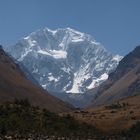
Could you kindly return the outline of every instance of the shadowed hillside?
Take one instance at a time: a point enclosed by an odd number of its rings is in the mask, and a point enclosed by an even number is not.
[[[31,103],[31,104],[36,105],[54,112],[58,112],[69,111],[72,109],[70,106],[56,98],[52,96],[46,91],[44,90],[40,87],[36,85],[35,85],[26,78],[24,74],[20,69],[19,65],[14,62],[3,50],[1,46],[0,48],[0,103],[2,103],[13,100],[16,98],[19,99],[23,99],[27,98]]]
[[[125,98],[130,96],[135,95],[140,93],[140,46],[137,46],[136,48],[122,59],[119,64],[115,71],[111,73],[107,81],[106,81],[100,86],[98,91],[97,98],[93,101],[92,105],[94,106],[112,102],[117,100]]]

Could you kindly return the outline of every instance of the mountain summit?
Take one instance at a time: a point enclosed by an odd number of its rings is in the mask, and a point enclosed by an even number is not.
[[[55,30],[51,30],[47,28],[44,28],[32,33],[28,36],[20,40],[14,45],[7,48],[6,49],[13,57],[24,64],[43,88],[51,92],[68,93],[83,93],[95,87],[99,86],[102,82],[108,78],[108,73],[115,69],[122,57],[118,55],[114,55],[110,53],[99,43],[95,41],[93,37],[89,35],[75,30],[70,28],[59,29]]]

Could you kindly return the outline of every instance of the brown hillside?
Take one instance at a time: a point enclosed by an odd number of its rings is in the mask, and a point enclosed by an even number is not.
[[[105,132],[113,133],[114,132],[130,129],[129,128],[138,121],[140,121],[140,107],[139,109],[140,103],[140,95],[136,95],[138,96],[134,96],[112,103],[113,104],[108,104],[104,106],[100,106],[90,109],[88,109],[84,111],[76,111],[73,113],[70,114],[75,117],[78,120],[80,120],[87,123],[95,125],[98,128],[104,131]]]
[[[114,101],[124,98],[137,94],[139,94],[140,88],[139,89],[140,85],[140,75],[137,71],[140,69],[140,65],[138,65],[138,66],[126,74],[112,85],[109,89],[106,90],[95,100],[94,105],[99,105],[113,102]]]
[[[23,73],[20,69],[18,65],[14,63],[12,59],[4,52],[2,48],[0,48],[0,103],[1,103],[14,100],[15,98],[19,99],[23,99],[26,98],[34,105],[36,105],[47,109],[54,112],[60,112],[69,111],[73,109],[70,106],[56,98],[52,96],[46,91],[44,90],[40,87],[35,85],[30,81],[26,79]]]
[[[98,91],[97,98],[94,100],[93,101],[91,106],[95,106],[104,104],[109,103],[116,101],[120,99],[123,99],[130,96],[140,93],[140,46],[137,46],[136,48],[122,59],[119,64],[115,71],[110,74],[108,80],[103,83],[99,88]]]

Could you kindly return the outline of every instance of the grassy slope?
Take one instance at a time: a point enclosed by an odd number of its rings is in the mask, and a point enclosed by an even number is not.
[[[111,104],[109,104],[93,108],[87,109],[86,111],[80,112],[71,113],[76,119],[89,123],[89,124],[93,124],[98,128],[106,132],[115,132],[123,130],[126,130],[130,128],[138,121],[140,121],[140,108],[139,110],[140,102],[140,95],[138,95],[136,96],[130,97]]]

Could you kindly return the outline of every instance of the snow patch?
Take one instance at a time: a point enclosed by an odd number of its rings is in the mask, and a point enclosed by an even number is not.
[[[27,40],[31,37],[29,36],[23,38],[26,40]]]
[[[50,51],[53,57],[57,59],[59,59],[64,58],[62,59],[67,58],[67,52],[66,52],[62,50],[52,50]]]
[[[27,48],[26,47],[25,51],[18,60],[19,61],[23,61],[24,59],[28,54],[28,53],[32,51],[29,47],[29,49]]]
[[[44,85],[40,85],[45,89],[46,89],[47,85],[45,84]]]
[[[119,55],[115,55],[112,60],[114,60],[118,62],[121,61],[121,60],[123,57]]]
[[[43,50],[39,50],[38,53],[49,56],[54,57],[56,59],[63,59],[67,57],[67,52],[60,50],[48,50],[50,51]]]
[[[67,93],[83,93],[80,89],[82,85],[83,82],[87,80],[90,76],[88,73],[87,75],[85,69],[82,70],[75,73],[74,74],[73,86],[72,86],[71,90],[67,91]]]
[[[60,80],[55,78],[56,77],[50,76],[48,77],[49,81],[59,82],[58,81]]]
[[[51,33],[53,34],[51,35],[55,35],[57,32],[57,30],[52,30],[48,28],[44,28]]]
[[[94,80],[92,82],[87,88],[87,89],[91,89],[96,87],[99,86],[100,83],[108,79],[108,75],[109,74],[105,73],[103,74],[98,78],[97,78]]]
[[[51,54],[46,51],[40,50],[37,52],[44,55],[53,56]]]
[[[73,38],[71,41],[75,43],[76,42],[80,42],[85,41],[83,39],[79,38]]]
[[[63,67],[60,69],[67,73],[70,73],[71,69],[70,71],[70,68]]]

